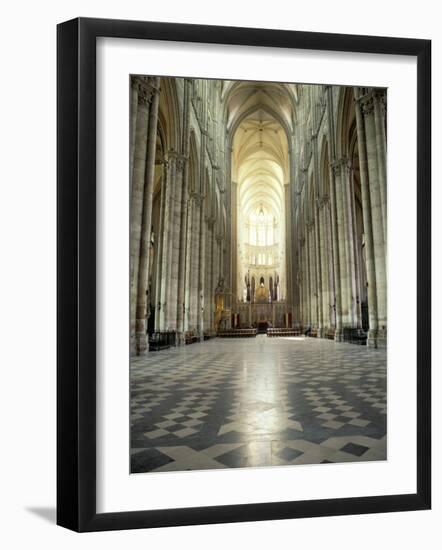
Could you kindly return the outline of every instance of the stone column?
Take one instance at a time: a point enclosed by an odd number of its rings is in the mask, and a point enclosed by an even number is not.
[[[221,239],[219,235],[217,235],[216,230],[216,220],[213,230],[213,254],[212,258],[213,264],[212,280],[213,282],[212,286],[214,299],[215,301],[215,290],[218,284],[220,275],[219,268],[219,261],[220,243]],[[215,302],[214,304],[214,319],[215,317]]]
[[[371,206],[374,253],[375,257],[376,285],[378,313],[378,323],[377,346],[382,347],[386,345],[387,329],[387,295],[386,262],[383,223],[382,204],[382,196],[378,177],[379,173],[377,155],[377,149],[373,108],[373,100],[369,98],[368,100],[362,103],[366,135],[367,160]]]
[[[379,184],[379,175],[374,114],[373,97],[370,95],[360,98],[360,102],[364,121],[366,150],[367,158],[367,170],[369,186],[369,192],[371,211],[371,223],[373,239],[373,246],[374,264],[376,279],[377,312],[378,326],[376,344],[378,346],[386,346],[387,324],[387,299],[386,276],[386,262],[384,240],[383,220],[382,209],[382,199]],[[367,260],[369,254],[367,248]]]
[[[334,164],[336,187],[337,221],[337,226],[339,238],[339,253],[341,298],[341,315],[343,327],[352,325],[352,307],[351,284],[351,274],[349,252],[350,248],[349,243],[348,216],[348,183],[349,173],[347,159],[342,159]]]
[[[238,235],[237,214],[238,205],[237,200],[238,190],[238,186],[237,182],[231,181],[231,211],[232,209],[231,218],[232,228],[231,233],[232,237],[231,254],[231,266],[232,296],[236,304],[238,300],[239,291],[238,286],[238,264],[237,260],[238,252]]]
[[[215,329],[214,321],[215,307],[215,283],[216,285],[215,276],[215,219],[211,217],[208,221],[208,225],[210,232],[210,240],[211,238],[210,247],[210,325],[211,331]]]
[[[286,311],[288,312],[292,311],[292,300],[293,296],[292,289],[292,234],[291,227],[292,211],[290,197],[290,191],[289,184],[284,186],[285,208],[285,219],[286,255]],[[292,322],[293,320],[293,314],[292,316]]]
[[[174,153],[171,155],[168,154],[165,162],[165,169],[166,175],[164,183],[164,210],[162,238],[162,251],[160,277],[161,285],[159,309],[160,309],[160,330],[164,331],[168,329],[168,301],[169,279],[171,255],[170,245],[172,229],[171,217],[171,206],[173,190],[173,183],[175,168],[175,160]]]
[[[356,282],[357,273],[356,260],[356,247],[355,243],[356,237],[356,230],[354,220],[354,190],[353,173],[351,165],[349,161],[345,160],[343,164],[344,171],[342,174],[345,179],[343,179],[343,189],[344,195],[343,199],[344,207],[345,232],[346,240],[346,259],[347,273],[348,315],[348,322],[351,327],[356,327],[357,323],[356,302],[357,295]]]
[[[352,246],[352,287],[354,310],[354,326],[360,329],[362,328],[362,321],[361,298],[362,294],[361,283],[361,270],[359,248],[359,244],[357,232],[356,207],[355,192],[354,171],[352,167],[350,178],[350,218],[351,224],[350,228],[352,240],[351,246]]]
[[[364,232],[366,256],[367,280],[368,286],[367,290],[369,323],[369,330],[368,334],[367,345],[371,347],[377,347],[377,341],[378,324],[377,309],[376,277],[371,210],[367,162],[365,131],[364,121],[359,98],[359,92],[358,88],[354,88],[354,93],[356,101],[355,107],[358,141],[362,203]]]
[[[316,309],[318,333],[321,338],[324,333],[323,319],[322,292],[322,275],[321,252],[320,246],[321,230],[319,216],[318,191],[319,187],[319,170],[318,147],[318,136],[316,128],[318,124],[317,114],[314,110],[313,125],[314,129],[311,139],[313,170],[314,193],[313,214],[314,245],[315,255],[314,259],[316,286]]]
[[[205,253],[205,240],[206,234],[205,230],[204,209],[204,201],[201,199],[200,208],[200,216],[199,233],[200,237],[199,256],[198,281],[198,298],[197,305],[198,309],[197,314],[197,329],[200,341],[204,341],[204,314],[205,302],[204,298],[205,286],[205,270],[206,266]]]
[[[300,288],[299,281],[300,265],[300,261],[298,245],[298,237],[296,233],[292,233],[292,302],[291,306],[292,314],[292,320],[293,326],[298,323],[301,318],[300,311],[301,304],[300,303]],[[296,224],[293,220],[292,225]]]
[[[325,196],[323,206],[324,228],[324,258],[326,265],[327,274],[326,293],[324,300],[325,304],[324,315],[326,315],[328,326],[336,328],[336,311],[335,298],[334,263],[333,238],[333,233],[331,215],[331,204],[330,197]]]
[[[288,143],[289,163],[289,167],[288,200],[290,204],[290,216],[288,225],[291,241],[290,247],[291,253],[291,294],[290,298],[292,315],[292,326],[301,321],[300,307],[301,308],[299,272],[300,273],[299,229],[297,221],[297,212],[299,212],[299,205],[297,204],[296,167],[296,143],[294,135],[291,135]]]
[[[159,97],[159,77],[155,77],[153,84],[154,85],[149,116],[147,146],[147,153],[144,190],[143,199],[143,210],[140,240],[137,301],[136,314],[136,331],[137,353],[141,354],[147,351],[147,297],[149,277],[148,269],[149,263],[152,216],[152,206],[154,182],[155,170],[155,161],[158,119]]]
[[[315,201],[314,209],[315,221],[314,226],[315,236],[316,265],[317,293],[317,310],[319,335],[322,339],[324,335],[323,301],[323,276],[321,256],[321,239],[320,216],[318,203]]]
[[[193,201],[192,241],[191,264],[191,273],[190,286],[191,290],[190,303],[190,322],[192,330],[198,331],[198,321],[199,305],[200,299],[199,294],[200,244],[200,216],[202,199],[200,193],[194,193],[192,197]]]
[[[235,216],[233,190],[233,186],[230,163],[231,159],[231,155],[227,154],[224,156],[226,169],[225,172],[225,180],[224,197],[226,209],[226,221],[225,230],[226,234],[225,247],[224,267],[225,287],[231,291],[236,287],[236,283],[234,271],[234,261],[235,255],[233,251],[236,238],[234,231],[233,219]],[[219,166],[212,166],[218,170],[219,170]],[[222,170],[221,172],[221,181],[222,179]]]
[[[137,77],[135,81],[137,88],[138,107],[137,112],[133,161],[130,213],[130,313],[131,352],[136,353],[136,340],[135,336],[137,295],[138,289],[138,274],[141,230],[143,211],[143,199],[145,183],[149,112],[153,89],[148,77]]]
[[[304,325],[304,313],[305,309],[304,300],[304,287],[303,289],[304,281],[304,267],[303,262],[302,243],[302,239],[298,237],[298,242],[297,240],[298,248],[298,269],[297,274],[298,294],[299,298],[298,315],[297,321],[302,325]]]
[[[349,184],[351,172],[349,162],[347,158],[341,158],[341,180],[342,217],[343,245],[341,249],[345,259],[344,268],[341,272],[341,279],[343,279],[341,289],[342,294],[345,299],[343,310],[344,317],[343,322],[345,326],[353,327],[354,313],[354,298],[352,290],[352,251],[350,223],[350,211]]]
[[[187,217],[186,244],[187,242],[186,251],[185,269],[184,300],[183,306],[184,322],[184,332],[190,330],[191,288],[191,281],[192,275],[191,270],[193,239],[193,224],[194,222],[193,217],[194,203],[193,198],[189,195],[187,202]]]
[[[177,292],[177,302],[176,307],[177,329],[176,342],[178,346],[184,343],[185,321],[185,299],[187,248],[189,243],[187,242],[188,206],[189,171],[190,131],[191,103],[193,80],[186,78],[184,82],[183,123],[183,136],[182,153],[183,166],[180,199],[181,197],[180,215],[179,228],[180,226],[179,241],[178,275]]]
[[[186,277],[187,267],[187,251],[189,247],[188,239],[188,225],[189,221],[188,206],[188,174],[187,176],[188,167],[185,167],[181,197],[181,217],[180,221],[179,250],[179,260],[177,298],[177,344],[184,344],[185,320],[186,301],[185,297],[187,281]]]
[[[205,237],[205,258],[204,281],[204,324],[205,330],[211,330],[211,312],[212,302],[211,279],[211,249],[212,239],[210,222],[210,218],[204,215]]]
[[[303,249],[303,254],[304,276],[303,281],[304,303],[304,323],[306,326],[311,324],[311,314],[310,305],[311,301],[310,288],[310,276],[308,248],[307,228],[308,227],[304,226]]]
[[[369,179],[370,193],[372,200],[372,210],[375,210],[376,218],[376,224],[373,216],[373,230],[377,225],[382,230],[378,235],[383,246],[385,232],[384,227],[384,216],[382,210],[382,196],[380,186],[378,153],[378,149],[376,135],[376,123],[374,113],[374,101],[372,93],[361,98],[361,105],[364,116],[365,135],[366,141],[367,159],[367,163]]]
[[[223,259],[224,243],[224,239],[222,235],[218,235],[217,237],[217,241],[219,245],[218,268],[218,272],[220,278],[224,275],[223,272]]]
[[[307,326],[312,324],[312,294],[311,275],[310,252],[310,245],[309,232],[307,222],[305,224],[305,243],[304,247],[305,265],[305,273],[306,277],[305,292],[307,304],[307,309],[306,322]]]
[[[308,248],[309,258],[310,285],[311,315],[311,325],[317,327],[318,322],[317,311],[317,289],[316,266],[315,239],[315,229],[313,220],[308,222],[307,227]]]
[[[162,158],[161,163],[162,167],[161,184],[160,211],[159,228],[157,241],[158,243],[158,255],[156,269],[156,283],[155,306],[155,330],[160,330],[162,321],[161,292],[162,282],[163,282],[161,277],[163,264],[163,255],[164,241],[163,237],[164,233],[164,223],[166,204],[166,193],[167,171],[167,161]]]
[[[178,292],[179,282],[180,244],[182,229],[181,225],[182,219],[181,214],[182,206],[182,198],[184,174],[187,159],[181,155],[175,155],[175,162],[174,191],[173,193],[171,208],[171,222],[172,224],[170,246],[171,255],[168,300],[168,326],[170,330],[177,330],[178,305],[179,299]]]
[[[131,96],[130,105],[130,173],[130,187],[132,192],[133,166],[134,157],[136,138],[137,120],[138,100],[138,77],[130,76],[130,92]]]
[[[322,197],[319,201],[319,214],[320,238],[319,242],[320,246],[321,268],[321,298],[322,310],[323,336],[325,335],[325,331],[330,325],[330,313],[329,309],[330,305],[329,286],[329,272],[328,267],[327,244],[326,206],[328,201],[328,197]]]
[[[339,192],[338,180],[340,179],[339,169],[336,165],[332,165],[330,173],[330,204],[332,232],[333,260],[333,267],[335,286],[335,292],[333,306],[335,314],[336,322],[335,341],[342,341],[343,337],[343,308],[341,270],[341,234],[342,229],[340,229],[341,224],[338,220],[341,214],[340,202],[337,196]]]
[[[387,243],[387,202],[386,149],[385,121],[386,113],[386,90],[377,89],[373,93],[376,134],[377,158],[378,163],[379,183],[381,199],[384,236],[385,247]]]
[[[168,179],[170,191],[167,204],[169,220],[166,228],[167,234],[167,245],[165,249],[167,252],[167,268],[165,271],[165,286],[166,290],[165,295],[165,326],[166,330],[173,330],[176,326],[176,296],[173,292],[176,290],[177,276],[177,248],[178,244],[175,241],[177,227],[177,218],[179,221],[179,209],[177,217],[177,206],[176,197],[180,188],[182,181],[179,176],[181,169],[179,157],[175,151],[169,151],[168,156],[169,170]]]

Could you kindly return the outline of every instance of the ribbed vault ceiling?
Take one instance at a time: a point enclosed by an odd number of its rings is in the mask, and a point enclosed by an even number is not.
[[[284,184],[288,182],[289,174],[289,159],[287,133],[291,132],[294,119],[294,106],[296,99],[296,86],[282,84],[251,82],[231,82],[226,84],[223,93],[227,110],[226,115],[228,128],[233,132],[232,151],[232,160],[233,178],[238,184],[239,194],[238,201],[241,217],[247,217],[260,205],[264,205],[281,222],[284,217]]]
[[[238,251],[241,268],[240,282],[248,271],[251,258],[264,257],[267,268],[272,268],[272,264],[281,268],[285,247],[284,231],[285,223],[285,185],[289,180],[289,137],[292,133],[295,119],[296,86],[282,84],[249,82],[231,82],[225,84],[223,91],[224,103],[226,109],[225,116],[232,141],[232,179],[238,183]],[[266,220],[274,220],[279,238],[277,246],[271,255],[255,254],[257,246],[251,255],[248,246],[250,235],[250,228],[255,226],[259,212],[264,212]]]

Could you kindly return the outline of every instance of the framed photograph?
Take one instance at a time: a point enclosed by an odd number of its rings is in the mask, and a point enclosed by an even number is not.
[[[57,523],[77,532],[428,509],[431,505],[430,391],[431,387],[430,260],[431,43],[427,40],[81,18],[58,25],[58,424]]]

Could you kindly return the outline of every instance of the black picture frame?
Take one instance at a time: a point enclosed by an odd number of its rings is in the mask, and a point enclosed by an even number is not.
[[[57,162],[58,197],[57,286],[57,524],[78,532],[311,517],[430,509],[431,502],[431,173],[431,40],[348,35],[167,23],[80,18],[57,25],[57,64]],[[417,492],[413,494],[217,506],[107,513],[96,513],[96,254],[96,70],[96,37],[147,39],[201,43],[294,48],[340,52],[393,54],[417,58],[417,353],[416,362],[417,384]]]

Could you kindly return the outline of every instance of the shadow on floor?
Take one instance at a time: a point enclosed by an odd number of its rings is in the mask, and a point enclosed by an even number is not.
[[[42,507],[35,506],[31,507],[26,507],[26,510],[30,513],[35,515],[53,524],[57,523],[56,522],[56,507]]]

